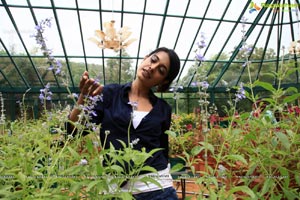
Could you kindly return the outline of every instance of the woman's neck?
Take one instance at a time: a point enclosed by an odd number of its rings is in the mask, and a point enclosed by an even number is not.
[[[143,85],[139,83],[139,81],[138,80],[134,80],[132,83],[130,94],[132,97],[139,98],[148,98],[149,90],[151,89],[143,87]]]
[[[131,90],[128,95],[129,99],[129,100],[134,106],[134,110],[150,112],[151,108],[152,110],[152,105],[149,99],[149,90],[151,89],[143,87],[144,86],[137,81],[133,81],[132,83]]]

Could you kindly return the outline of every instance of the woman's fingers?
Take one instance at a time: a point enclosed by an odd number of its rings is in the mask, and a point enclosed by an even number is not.
[[[97,85],[97,86],[93,91],[92,96],[95,96],[101,94],[103,89],[103,85],[102,87],[99,83],[93,85]]]
[[[91,86],[92,86],[94,81],[90,79],[86,79],[84,82],[83,80],[83,84],[81,89],[81,93],[85,95],[89,95],[91,93],[90,89],[91,91]],[[84,78],[82,79],[84,80]]]
[[[86,70],[82,75],[79,85],[79,89],[82,90],[82,89],[86,83],[86,82],[89,78],[88,72]]]
[[[80,82],[79,86],[80,90],[83,95],[89,95],[93,96],[101,94],[102,90],[103,90],[103,86],[102,86],[92,78],[89,78],[88,73],[89,72],[85,71],[82,76]]]

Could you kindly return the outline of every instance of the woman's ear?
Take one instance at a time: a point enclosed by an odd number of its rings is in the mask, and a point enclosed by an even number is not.
[[[157,86],[157,91],[160,92],[164,92],[169,86],[169,80],[165,80],[163,81],[159,84]]]
[[[165,85],[169,83],[169,80],[165,80],[159,85]]]

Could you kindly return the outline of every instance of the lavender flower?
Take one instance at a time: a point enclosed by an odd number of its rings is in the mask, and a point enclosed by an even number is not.
[[[98,127],[97,126],[95,123],[90,122],[90,120],[94,115],[96,118],[97,114],[94,109],[97,104],[98,101],[102,99],[102,97],[101,95],[97,95],[95,96],[85,96],[85,101],[84,105],[78,105],[78,109],[82,110],[83,112],[83,113],[79,115],[79,120],[77,121],[80,121],[84,123],[86,128],[91,130],[96,131]],[[72,94],[71,97],[77,96],[76,94]]]
[[[205,57],[203,56],[201,52],[197,52],[196,55],[196,59],[199,61],[205,61]]]
[[[246,98],[245,93],[245,89],[243,87],[243,83],[240,83],[240,85],[236,94],[235,95],[236,99],[234,100],[237,102],[245,98]]]
[[[244,36],[246,31],[245,29],[247,20],[248,20],[244,15],[241,19],[242,26],[242,30],[241,31],[243,34]]]
[[[47,47],[46,43],[47,39],[44,37],[43,33],[45,32],[46,28],[51,28],[51,18],[46,18],[46,19],[41,21],[38,25],[35,26],[36,33],[37,34],[30,36],[35,38],[37,44],[39,45],[42,52],[45,57],[47,57],[47,62],[49,65],[49,66],[48,70],[54,70],[56,75],[57,75],[61,74],[61,70],[62,66],[61,62],[55,59],[52,55],[52,50]]]
[[[179,85],[179,87],[177,84],[176,86],[169,89],[169,91],[173,92],[177,92],[181,90],[183,90],[183,86]]]
[[[71,94],[70,95],[69,93],[68,98],[73,98],[77,100],[78,98],[78,94],[74,93]]]
[[[50,90],[50,83],[47,83],[44,89],[40,89],[40,93],[39,98],[40,99],[42,104],[45,104],[43,103],[47,100],[50,101],[53,94],[52,93]]]
[[[88,165],[88,162],[86,158],[84,156],[83,160],[82,158],[78,164],[81,165]]]
[[[4,101],[4,99],[1,92],[0,93],[0,97],[1,109],[0,124],[5,124],[6,117],[5,116]]]
[[[209,85],[210,84],[206,81],[203,81],[199,83],[200,87],[204,90],[208,89]]]
[[[140,139],[139,138],[135,138],[137,139],[132,140],[130,144],[130,147],[133,148],[135,144],[136,145],[137,145]]]
[[[99,95],[95,95],[97,96],[88,96],[86,99],[86,103],[82,108],[85,112],[86,114],[87,112],[88,116],[93,115],[93,116],[97,116],[96,111],[95,113],[94,108],[97,103],[97,101],[102,97]]]
[[[204,34],[202,31],[201,34],[200,38],[201,38],[200,42],[198,42],[196,43],[197,47],[198,48],[194,51],[196,52],[195,59],[201,62],[205,60],[205,58],[202,52],[202,48],[203,49],[207,46],[205,40],[206,39]]]

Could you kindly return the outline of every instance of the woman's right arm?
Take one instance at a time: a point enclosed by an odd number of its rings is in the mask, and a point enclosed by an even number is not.
[[[84,104],[84,100],[86,96],[95,96],[101,94],[102,90],[103,90],[103,86],[101,85],[96,81],[92,78],[89,78],[88,72],[86,70],[82,75],[81,79],[79,84],[80,94],[77,101],[77,105],[82,105]],[[74,107],[69,116],[69,120],[74,121],[72,122],[77,122],[79,118],[78,116],[81,112],[81,111],[78,107]]]

